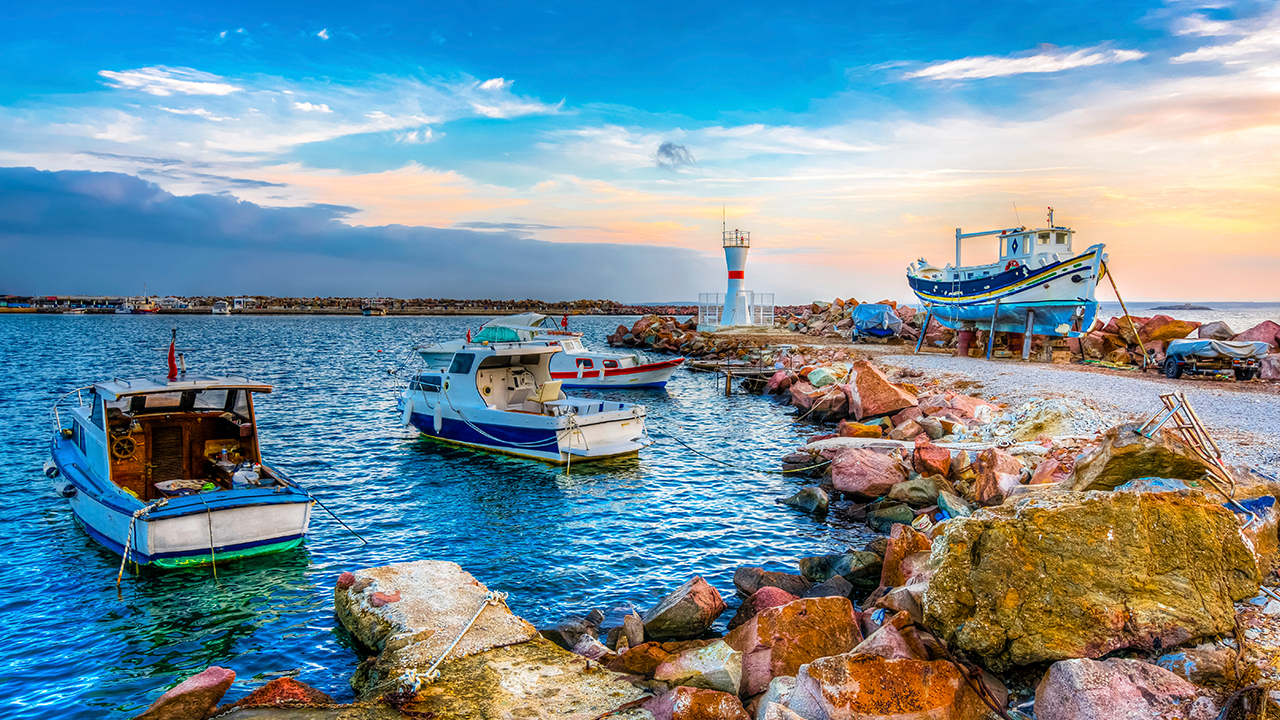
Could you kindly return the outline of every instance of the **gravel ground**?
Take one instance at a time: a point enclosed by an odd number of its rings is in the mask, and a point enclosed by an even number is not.
[[[1006,404],[1010,410],[1034,398],[1056,397],[1080,400],[1114,423],[1145,420],[1163,408],[1159,393],[1182,390],[1230,464],[1247,464],[1274,474],[1280,474],[1280,396],[1274,385],[1255,383],[1242,384],[1198,379],[1172,381],[1154,374],[1090,372],[1088,366],[1027,364],[1017,361],[992,361],[935,354],[912,355],[881,351],[875,359],[884,366],[917,369],[929,377],[973,395]]]

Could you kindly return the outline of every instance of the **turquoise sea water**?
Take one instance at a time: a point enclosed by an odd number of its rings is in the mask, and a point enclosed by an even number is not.
[[[131,717],[180,680],[212,664],[238,673],[228,701],[279,675],[292,675],[345,701],[352,697],[347,681],[358,660],[332,614],[332,585],[342,570],[429,558],[455,561],[493,589],[508,591],[512,610],[541,626],[599,606],[615,624],[632,606],[642,610],[692,575],[703,575],[731,601],[733,569],[747,564],[794,572],[797,557],[838,551],[865,542],[862,527],[809,518],[773,501],[795,491],[797,480],[722,466],[696,456],[665,436],[671,432],[701,451],[739,466],[778,469],[780,457],[816,429],[791,425],[786,408],[742,393],[726,399],[716,376],[679,371],[665,391],[609,392],[593,396],[636,400],[649,406],[651,434],[658,442],[635,458],[564,468],[443,447],[400,427],[395,405],[400,380],[386,371],[402,364],[414,342],[459,337],[480,318],[365,318],[39,315],[0,317],[6,371],[0,379],[0,445],[7,461],[0,467],[0,521],[5,549],[0,556],[0,703],[6,718]],[[176,326],[192,372],[238,372],[276,387],[256,401],[264,456],[295,477],[370,541],[364,546],[317,508],[307,543],[297,551],[219,566],[216,582],[210,569],[126,575],[117,600],[119,558],[84,535],[40,468],[48,453],[51,403],[62,393],[100,379],[163,374],[170,327]],[[625,318],[573,318],[572,323],[595,346]]]

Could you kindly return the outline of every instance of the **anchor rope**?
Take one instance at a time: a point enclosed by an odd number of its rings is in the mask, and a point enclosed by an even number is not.
[[[127,564],[135,534],[135,526],[138,519],[149,514],[151,510],[167,504],[167,498],[161,498],[136,510],[132,513],[127,533],[122,560],[116,583],[118,600],[121,594],[121,584],[124,570]]]

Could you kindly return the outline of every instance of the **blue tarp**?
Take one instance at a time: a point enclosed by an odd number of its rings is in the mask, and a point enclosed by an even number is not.
[[[895,334],[902,328],[903,322],[895,313],[891,306],[883,304],[859,304],[853,310],[852,318],[854,322],[853,331],[855,335],[863,334],[881,337],[887,337]]]

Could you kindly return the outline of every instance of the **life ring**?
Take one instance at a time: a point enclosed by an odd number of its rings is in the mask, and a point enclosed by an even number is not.
[[[122,435],[117,437],[112,441],[111,448],[112,455],[119,460],[124,460],[132,457],[136,451],[137,444],[131,435]]]
[[[1013,270],[1019,267],[1020,263],[1016,260],[1011,259],[1005,266],[1005,271]]]

